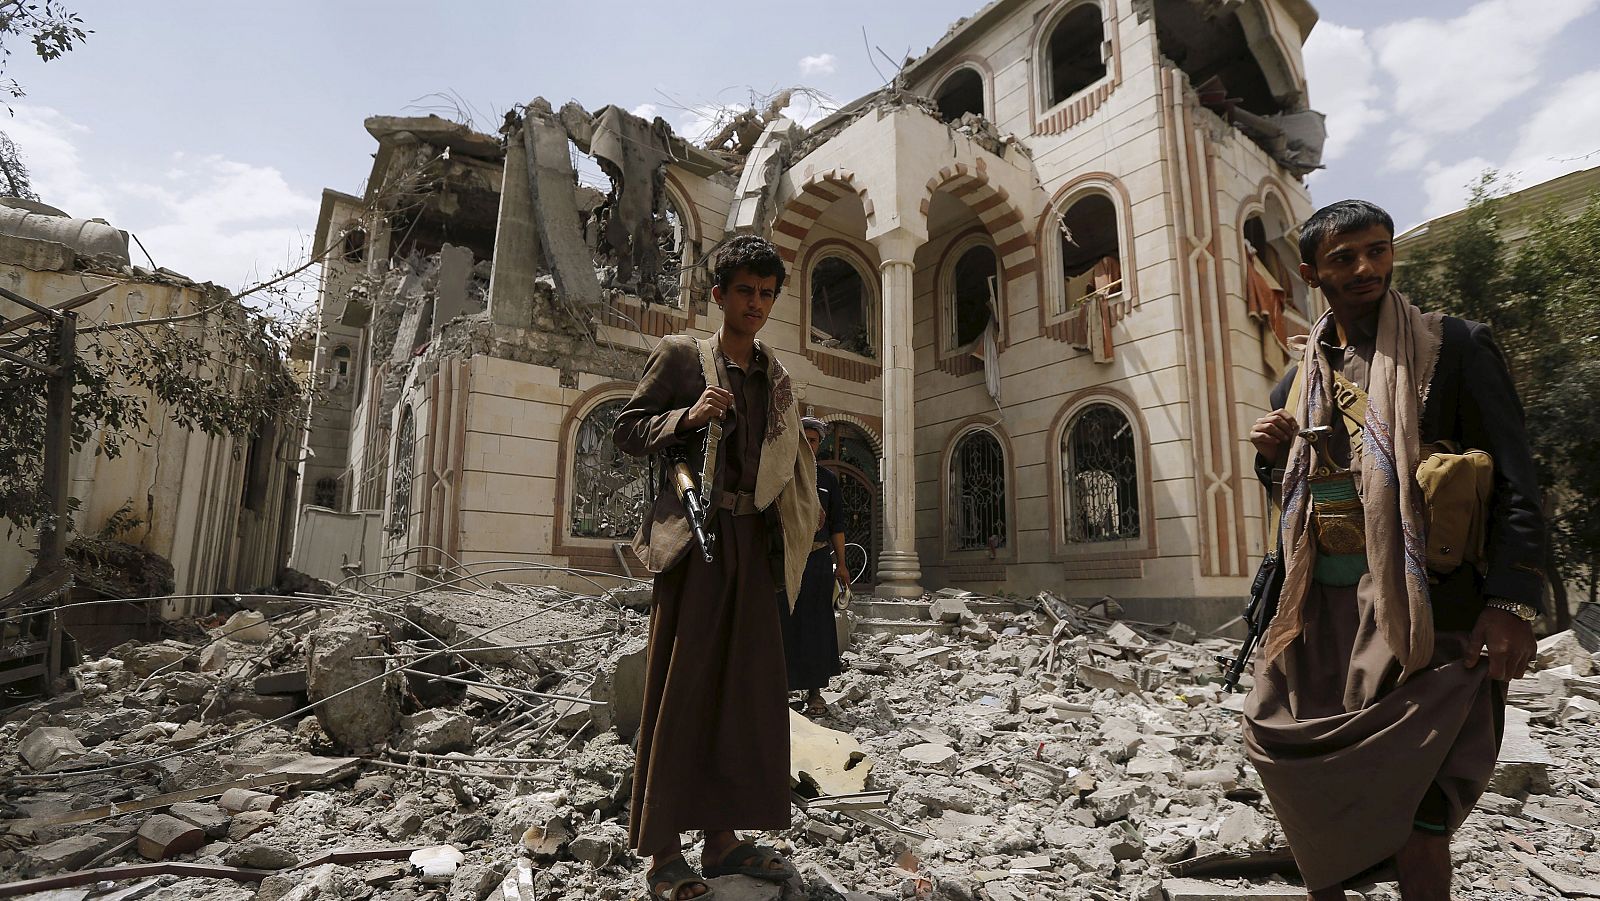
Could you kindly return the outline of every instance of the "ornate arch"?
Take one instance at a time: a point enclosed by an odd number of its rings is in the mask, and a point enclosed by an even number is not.
[[[812,345],[810,337],[810,296],[812,272],[815,266],[829,256],[840,256],[859,268],[862,277],[868,309],[866,320],[876,327],[881,321],[881,281],[875,277],[879,270],[875,249],[868,244],[835,238],[830,238],[809,244],[792,280],[801,306],[800,338],[802,353],[819,371],[827,375],[860,383],[866,383],[879,376],[882,370],[882,361],[857,354]]]
[[[865,187],[855,185],[855,173],[840,166],[820,173],[808,173],[798,192],[781,209],[772,227],[772,240],[786,263],[794,263],[811,228],[833,203],[853,194],[861,200],[869,230],[876,225],[875,209]]]
[[[934,193],[943,190],[965,203],[977,216],[993,240],[1004,278],[1008,282],[1022,277],[1037,269],[1036,248],[1026,229],[1024,217],[1003,187],[992,182],[988,173],[986,160],[979,155],[972,166],[959,161],[943,168],[925,183],[925,195],[919,203],[919,210],[924,217],[928,217]]]
[[[927,93],[928,97],[936,97],[941,87],[953,76],[962,69],[969,69],[975,72],[981,79],[983,86],[985,117],[992,121],[996,118],[994,83],[994,74],[986,59],[974,54],[965,54],[952,60],[926,83],[930,86]]]

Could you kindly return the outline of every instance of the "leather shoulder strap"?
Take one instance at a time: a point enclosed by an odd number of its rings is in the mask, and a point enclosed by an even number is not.
[[[699,490],[704,504],[709,510],[716,475],[716,467],[722,430],[721,420],[714,419],[708,424],[701,470]],[[710,339],[697,339],[702,373],[707,386],[716,385],[722,388],[723,384],[720,370],[716,363],[714,347]]]

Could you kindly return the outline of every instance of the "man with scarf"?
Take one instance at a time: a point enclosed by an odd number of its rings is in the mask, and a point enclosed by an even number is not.
[[[1535,472],[1518,399],[1504,361],[1486,325],[1421,311],[1393,288],[1393,221],[1371,202],[1349,200],[1319,210],[1301,227],[1301,277],[1322,291],[1330,308],[1312,329],[1299,363],[1271,393],[1273,410],[1251,429],[1259,473],[1280,505],[1284,581],[1277,614],[1268,628],[1244,710],[1246,750],[1267,791],[1313,901],[1343,897],[1341,883],[1392,860],[1406,901],[1448,900],[1452,873],[1448,838],[1467,816],[1492,776],[1502,731],[1506,682],[1522,675],[1536,648],[1531,625],[1542,599],[1541,554],[1544,537]],[[1492,456],[1493,486],[1481,559],[1446,572],[1429,571],[1419,463],[1428,446],[1442,440]]]
[[[791,377],[757,334],[767,321],[787,273],[775,247],[760,237],[745,235],[729,239],[715,256],[713,297],[723,313],[723,326],[709,339],[668,335],[651,355],[639,384],[616,422],[614,441],[623,453],[681,458],[699,479],[712,551],[709,563],[695,543],[684,502],[671,481],[669,464],[635,542],[635,551],[655,577],[642,719],[638,742],[630,822],[630,846],[653,859],[645,880],[652,899],[678,901],[710,895],[707,879],[736,874],[782,883],[796,872],[774,849],[739,840],[735,829],[778,830],[789,826],[789,715],[780,604],[792,611],[819,515],[813,454],[803,439]],[[703,830],[702,873],[694,872],[683,858],[680,832]]]

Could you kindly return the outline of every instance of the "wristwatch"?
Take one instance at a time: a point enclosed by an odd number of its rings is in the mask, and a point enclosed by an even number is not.
[[[1532,623],[1538,615],[1537,609],[1531,605],[1500,597],[1491,596],[1487,600],[1485,606],[1490,609],[1494,609],[1513,614],[1524,622]]]

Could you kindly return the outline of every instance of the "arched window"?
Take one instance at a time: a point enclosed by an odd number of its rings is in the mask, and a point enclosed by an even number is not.
[[[992,551],[1007,546],[1005,456],[997,436],[986,429],[976,429],[961,437],[951,456],[949,517],[950,545],[955,550],[987,549]]]
[[[992,320],[1000,315],[1000,283],[998,262],[993,247],[980,240],[959,251],[948,277],[949,288],[946,294],[944,348],[951,351],[967,347],[979,341]]]
[[[328,373],[328,383],[330,391],[341,392],[346,391],[350,386],[350,371],[352,356],[351,348],[347,345],[342,344],[335,347],[331,355],[331,367]]]
[[[813,267],[810,274],[809,338],[812,345],[874,357],[873,318],[870,313],[870,281],[853,261],[841,254],[830,254],[821,258]]]
[[[345,232],[342,243],[341,251],[344,261],[350,263],[359,263],[364,262],[366,257],[367,233],[363,227],[358,225],[350,228]]]
[[[1069,205],[1060,216],[1062,273],[1064,280],[1064,289],[1058,302],[1058,314],[1069,311],[1097,292],[1109,297],[1122,294],[1122,268],[1117,211],[1110,197],[1097,191],[1082,195]]]
[[[1253,283],[1249,270],[1260,264],[1258,271],[1265,276],[1270,286],[1278,288],[1284,295],[1287,307],[1305,318],[1310,319],[1308,292],[1304,283],[1299,277],[1297,267],[1297,247],[1287,238],[1284,228],[1275,220],[1270,228],[1261,215],[1254,215],[1245,220],[1244,236],[1255,260],[1246,260],[1246,285]]]
[[[613,429],[626,401],[620,398],[599,403],[581,420],[573,437],[571,512],[569,526],[571,536],[579,538],[601,538],[621,540],[631,538],[639,526],[646,502],[649,474],[645,460],[621,453],[613,442]]]
[[[390,522],[386,530],[394,536],[406,533],[410,514],[414,471],[415,429],[413,412],[410,405],[406,405],[402,410],[396,433],[390,492],[391,498]]]
[[[1137,539],[1140,535],[1140,513],[1135,435],[1131,423],[1121,411],[1109,404],[1095,402],[1073,416],[1061,437],[1062,485],[1065,499],[1065,528],[1067,540],[1072,543]]]
[[[1107,67],[1103,49],[1105,37],[1102,11],[1096,3],[1086,3],[1071,10],[1055,24],[1045,42],[1046,109],[1060,104],[1106,76]]]
[[[936,89],[934,98],[943,120],[948,123],[958,122],[968,112],[985,117],[985,88],[982,75],[972,68],[963,67],[948,76]]]

